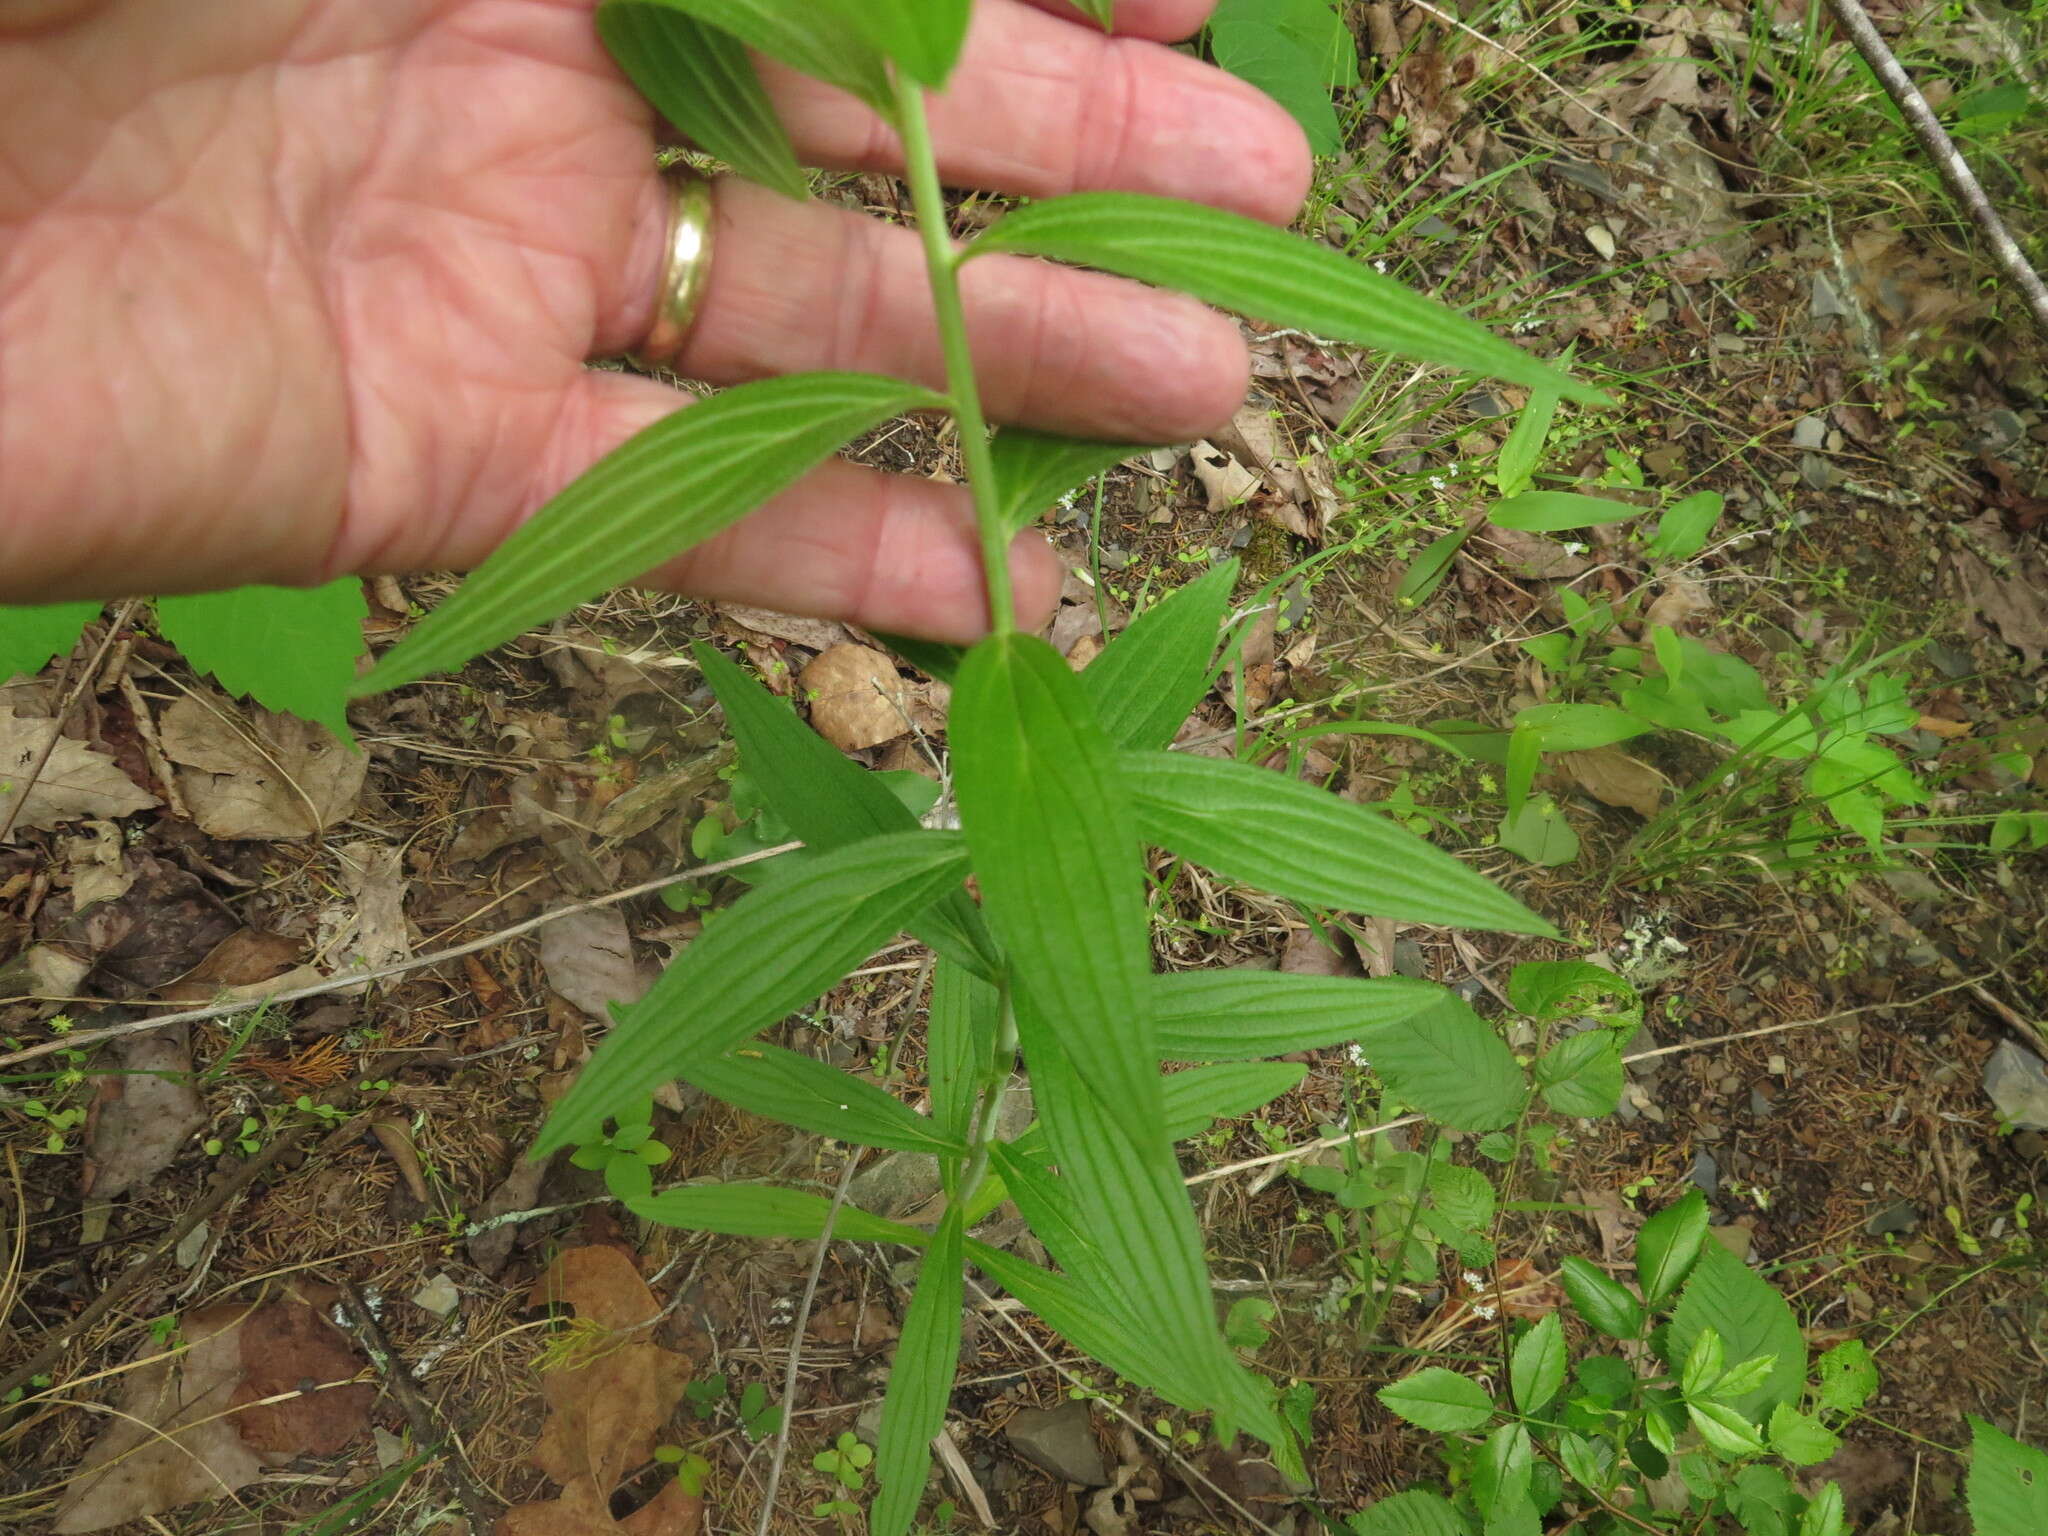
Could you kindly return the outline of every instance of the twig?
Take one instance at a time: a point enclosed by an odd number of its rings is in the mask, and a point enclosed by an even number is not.
[[[356,1284],[345,1280],[341,1287],[341,1302],[371,1359],[402,1408],[422,1449],[432,1452],[446,1451],[445,1463],[457,1497],[468,1516],[476,1536],[493,1529],[495,1521],[491,1503],[471,1478],[459,1445],[414,1384],[409,1373]]]
[[[2048,289],[1989,200],[1976,177],[1927,102],[1877,30],[1859,0],[1828,0],[1829,8],[1859,54],[1872,69],[1907,122],[1942,181],[1989,242],[1995,258],[2021,292],[2039,328],[2048,335]]]
[[[617,891],[553,909],[468,943],[379,967],[342,973],[320,983],[261,998],[214,1005],[90,1031],[78,1031],[0,1057],[0,1069],[47,1055],[175,1025],[211,1020],[264,1007],[272,1007],[329,994],[430,967],[478,953],[567,916],[622,903],[674,885],[713,876],[803,847],[801,842],[794,841],[717,863],[699,866]]]
[[[826,1214],[793,1323],[782,1392],[782,1413],[754,1536],[768,1536],[787,1453],[801,1356],[801,1347],[839,1211],[845,1203],[864,1149],[855,1147],[848,1158]]]

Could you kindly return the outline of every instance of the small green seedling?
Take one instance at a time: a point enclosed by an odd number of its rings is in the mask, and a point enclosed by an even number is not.
[[[654,1458],[657,1463],[672,1468],[677,1482],[690,1497],[701,1497],[712,1469],[711,1463],[701,1455],[674,1445],[664,1445],[656,1448]]]
[[[815,1454],[812,1459],[812,1468],[830,1477],[848,1492],[859,1492],[864,1488],[868,1469],[874,1461],[874,1451],[849,1430],[840,1434],[832,1446]]]

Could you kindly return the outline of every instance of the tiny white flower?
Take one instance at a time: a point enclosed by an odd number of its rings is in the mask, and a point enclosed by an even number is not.
[[[1488,1321],[1494,1320],[1498,1314],[1495,1307],[1485,1304],[1475,1304],[1474,1309],[1475,1314]]]
[[[1485,1283],[1484,1277],[1475,1271],[1469,1269],[1462,1272],[1462,1278],[1468,1287],[1475,1289],[1480,1289],[1484,1287]]]

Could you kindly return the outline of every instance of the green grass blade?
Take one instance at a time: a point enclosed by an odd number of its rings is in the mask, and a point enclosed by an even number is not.
[[[253,585],[223,592],[158,599],[155,605],[160,631],[196,669],[212,674],[228,693],[250,697],[263,707],[319,722],[344,740],[352,740],[344,708],[364,649],[362,625],[368,611],[360,579],[350,576],[311,590]]]
[[[848,0],[645,0],[725,30],[750,47],[805,74],[852,93],[888,115],[893,101],[886,60],[864,33]]]
[[[1081,673],[1082,685],[1093,702],[1105,730],[1117,745],[1128,748],[1162,748],[1169,744],[1208,688],[1210,664],[1239,568],[1235,559],[1223,562],[1137,616]]]
[[[827,851],[879,835],[916,831],[919,820],[877,777],[851,761],[797,718],[787,703],[773,696],[744,670],[704,643],[692,648],[700,670],[718,698],[744,764],[769,806],[812,850]],[[936,951],[985,977],[993,971],[993,944],[979,910],[964,889],[952,889],[906,926]]]
[[[963,1140],[971,1129],[978,1084],[987,1063],[993,1060],[1000,1019],[1000,996],[995,987],[958,964],[942,958],[935,965],[928,1019],[926,1072],[931,1098],[931,1118],[940,1136]]]
[[[875,1467],[879,1488],[868,1518],[871,1536],[901,1536],[911,1528],[929,1474],[932,1442],[941,1432],[961,1350],[964,1289],[962,1216],[957,1206],[944,1217],[920,1266],[918,1282],[907,1311],[885,1393]]]
[[[1173,753],[1127,752],[1122,755],[1125,782],[1145,838],[1220,874],[1312,906],[1441,925],[1555,936],[1552,926],[1456,859],[1387,818],[1309,784],[1245,764]]]
[[[811,1133],[862,1145],[943,1155],[966,1155],[965,1139],[947,1136],[937,1125],[873,1083],[797,1053],[767,1044],[752,1044],[732,1052],[691,1059],[682,1066],[680,1076],[707,1093],[749,1111]]]
[[[627,1200],[629,1210],[647,1220],[682,1229],[741,1236],[770,1237],[815,1241],[822,1233],[832,1202],[812,1193],[764,1185],[740,1183],[688,1184]],[[852,1241],[875,1241],[923,1248],[930,1240],[930,1233],[886,1220],[852,1206],[842,1205],[833,1222],[834,1237]]]
[[[607,1118],[697,1062],[730,1049],[822,993],[965,874],[966,862],[961,842],[950,834],[919,832],[879,836],[817,857],[803,877],[757,887],[715,918],[637,1004],[615,1008],[617,1023],[545,1126],[534,1155],[593,1140]]]
[[[606,47],[647,99],[678,129],[745,178],[800,200],[809,197],[805,176],[749,54],[737,38],[674,7],[645,0],[604,0],[597,10],[597,26]]]
[[[1556,391],[1568,398],[1601,405],[1607,398],[1497,337],[1481,325],[1350,257],[1242,215],[1139,193],[1080,193],[1031,204],[1003,218],[968,248],[969,255],[997,252],[1032,254],[1096,268],[1188,293],[1217,306],[1413,359]]]
[[[856,435],[895,416],[941,403],[930,391],[868,375],[817,373],[743,385],[686,408],[648,427],[596,464],[516,531],[449,601],[433,612],[354,689],[358,695],[379,692],[449,669],[647,571],[730,525],[791,485]]]
[[[104,605],[93,601],[63,604],[31,606],[0,606],[0,683],[17,676],[33,675],[58,654],[68,652],[77,642],[85,625],[99,616]]]
[[[1557,532],[1574,530],[1626,520],[1643,514],[1643,509],[1626,503],[1569,492],[1522,491],[1490,506],[1488,519],[1499,527],[1530,532]]]
[[[998,429],[990,443],[995,471],[1001,522],[1012,531],[1022,530],[1072,490],[1104,472],[1150,450],[1145,446],[1084,440],[1015,428]]]
[[[1333,978],[1248,970],[1220,969],[1155,975],[1150,986],[1156,1042],[1163,1060],[1201,1062],[1238,1061],[1319,1049],[1367,1037],[1433,1008],[1446,993],[1436,984],[1399,977],[1377,979]]]

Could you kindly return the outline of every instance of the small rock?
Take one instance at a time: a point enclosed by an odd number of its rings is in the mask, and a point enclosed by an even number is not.
[[[1741,1080],[1738,1075],[1728,1074],[1720,1079],[1717,1086],[1718,1093],[1724,1097],[1731,1097],[1741,1089]]]
[[[460,1292],[446,1273],[442,1272],[430,1278],[410,1298],[413,1303],[436,1317],[445,1318],[454,1312],[460,1304]]]
[[[202,1221],[181,1239],[175,1250],[174,1257],[180,1267],[187,1270],[195,1268],[202,1258],[211,1239],[210,1225]]]
[[[1912,1201],[1899,1200],[1882,1207],[1865,1220],[1864,1229],[1869,1236],[1910,1233],[1920,1222],[1920,1211]]]
[[[1792,438],[1793,446],[1802,449],[1819,449],[1825,445],[1827,430],[1825,422],[1819,416],[1805,416],[1795,425]]]
[[[2040,1058],[2011,1040],[2002,1041],[1986,1062],[1983,1073],[1983,1089],[1995,1105],[2001,1120],[2019,1129],[2048,1130],[2048,1066]]]
[[[1695,1151],[1688,1177],[1710,1200],[1717,1194],[1720,1177],[1719,1167],[1715,1159],[1703,1150]]]
[[[1749,1097],[1749,1109],[1752,1117],[1759,1120],[1766,1119],[1771,1115],[1773,1108],[1773,1101],[1759,1089],[1752,1088]]]
[[[380,1469],[387,1470],[399,1465],[408,1459],[409,1453],[403,1439],[380,1426],[374,1426],[372,1433],[376,1459]]]
[[[1024,1459],[1068,1483],[1089,1487],[1107,1486],[1109,1480],[1102,1454],[1094,1438],[1091,1410],[1085,1401],[1068,1401],[1051,1410],[1022,1409],[1005,1424],[1004,1433],[1012,1448]]]
[[[1411,939],[1400,937],[1395,940],[1392,956],[1393,970],[1400,976],[1418,980],[1430,980],[1428,962],[1420,945]]]

